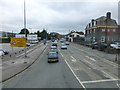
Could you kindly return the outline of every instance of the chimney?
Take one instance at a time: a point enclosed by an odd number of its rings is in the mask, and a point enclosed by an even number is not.
[[[107,12],[106,17],[108,18],[106,19],[111,19],[111,12]]]
[[[94,26],[94,19],[92,19],[91,22],[92,22],[92,26]]]

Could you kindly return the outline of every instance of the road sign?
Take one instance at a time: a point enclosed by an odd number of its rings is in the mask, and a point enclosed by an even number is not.
[[[35,34],[29,35],[31,34],[27,35],[27,40],[38,40],[37,34]]]
[[[25,38],[26,37],[25,34],[17,34],[16,33],[15,38]]]
[[[11,44],[10,42],[11,46],[12,47],[26,47],[26,38],[11,38]]]

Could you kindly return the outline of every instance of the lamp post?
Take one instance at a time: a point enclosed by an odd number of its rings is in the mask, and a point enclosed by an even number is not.
[[[25,35],[26,40],[27,38],[27,34],[26,29],[27,31],[26,26],[26,9],[25,0],[24,1],[24,23]],[[27,56],[26,49],[26,45],[25,48],[25,59]]]

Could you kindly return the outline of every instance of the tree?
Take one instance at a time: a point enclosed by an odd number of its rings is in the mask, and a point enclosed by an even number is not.
[[[44,28],[43,30],[40,34],[42,40],[47,38],[48,36],[48,34],[46,30]]]
[[[40,31],[37,31],[37,36],[40,37]]]
[[[28,33],[29,35],[29,30],[25,28],[24,28],[20,30],[22,31],[18,34],[25,34],[26,31],[26,38]]]

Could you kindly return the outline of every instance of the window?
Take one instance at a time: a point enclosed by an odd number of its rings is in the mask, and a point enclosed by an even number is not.
[[[110,32],[110,29],[107,29],[108,32]]]
[[[87,34],[89,34],[89,31],[87,31]]]
[[[94,28],[93,33],[95,33],[95,29]]]
[[[79,35],[76,36],[79,37]]]
[[[90,33],[92,33],[92,30],[90,30]]]
[[[113,29],[113,32],[116,32],[116,29]]]
[[[102,32],[105,32],[105,29],[102,29]]]

